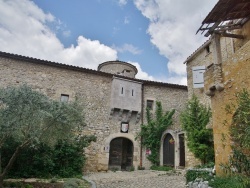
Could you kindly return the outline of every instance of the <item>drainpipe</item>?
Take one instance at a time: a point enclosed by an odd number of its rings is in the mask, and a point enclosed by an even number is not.
[[[144,116],[143,117],[144,112],[143,110],[144,104],[144,85],[142,82],[141,95],[141,126],[144,122],[143,120]],[[140,142],[141,142],[140,145],[140,167],[142,167],[142,139],[143,139],[141,135]]]

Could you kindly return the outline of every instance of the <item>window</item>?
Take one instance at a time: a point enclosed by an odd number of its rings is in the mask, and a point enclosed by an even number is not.
[[[147,104],[146,105],[148,106],[146,106],[149,110],[153,110],[153,105],[154,101],[152,100],[147,100]]]
[[[69,95],[65,94],[61,94],[61,102],[68,102],[69,98]]]
[[[205,66],[195,66],[197,67],[192,67],[193,75],[193,88],[203,88],[204,86],[204,79],[203,75],[205,71]]]
[[[120,85],[119,96],[125,96],[125,89],[124,85]]]
[[[207,54],[210,53],[210,46],[209,45],[205,47]]]
[[[130,95],[131,97],[135,97],[136,96],[136,92],[135,88],[131,88],[131,90],[129,91],[131,91]]]

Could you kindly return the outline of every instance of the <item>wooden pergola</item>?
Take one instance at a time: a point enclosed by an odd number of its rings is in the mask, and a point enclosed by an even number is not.
[[[222,36],[227,37],[238,38],[243,39],[243,36],[229,33],[227,33],[233,30],[242,28],[242,27],[250,18],[250,0],[219,0],[218,2],[207,16],[202,23],[201,27],[198,30],[196,34],[201,31],[202,35],[206,30],[205,36],[207,37],[213,34],[214,33],[219,34]]]
[[[219,0],[218,2],[211,11],[206,17],[202,23],[201,27],[198,30],[196,34],[200,32],[202,34],[205,32],[206,37],[210,36],[210,40],[212,44],[213,48],[213,62],[214,72],[213,70],[214,83],[209,87],[209,91],[206,92],[207,95],[212,96],[215,94],[215,90],[222,91],[224,88],[221,65],[222,63],[222,57],[220,41],[220,37],[228,37],[233,38],[244,39],[244,36],[232,31],[237,29],[241,29],[246,22],[250,19],[250,0]]]

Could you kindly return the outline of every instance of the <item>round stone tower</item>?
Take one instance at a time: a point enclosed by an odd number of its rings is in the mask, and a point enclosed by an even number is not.
[[[114,74],[120,75],[132,78],[134,78],[138,71],[136,67],[133,65],[126,62],[124,62],[116,60],[117,61],[111,61],[105,62],[99,65],[97,70],[100,71],[109,73]]]

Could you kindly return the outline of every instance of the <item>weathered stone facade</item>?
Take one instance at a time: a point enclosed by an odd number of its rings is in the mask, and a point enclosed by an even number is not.
[[[121,141],[123,147],[125,147],[124,143],[126,143],[127,150],[122,150],[127,155],[132,152],[130,156],[123,160],[136,168],[140,165],[149,168],[151,164],[147,161],[145,148],[141,148],[140,140],[134,140],[140,129],[141,124],[146,123],[146,119],[145,115],[146,111],[147,100],[153,101],[152,112],[155,110],[155,101],[161,101],[164,111],[175,109],[174,124],[169,130],[166,130],[162,137],[162,143],[167,133],[172,135],[175,141],[175,150],[173,154],[175,158],[174,167],[180,166],[180,158],[178,135],[184,134],[181,129],[179,119],[179,115],[187,100],[187,90],[186,86],[134,79],[137,70],[133,65],[118,61],[106,62],[98,66],[98,71],[82,68],[41,60],[0,52],[0,87],[15,86],[26,83],[34,89],[43,93],[56,100],[60,100],[62,95],[69,97],[69,102],[78,97],[85,110],[84,113],[86,125],[83,134],[87,134],[96,135],[97,141],[92,143],[86,150],[87,158],[86,171],[107,171],[112,161],[110,153],[113,141]],[[161,148],[161,164],[163,164],[164,151]],[[125,133],[120,130],[124,124],[125,128]],[[132,145],[132,151],[128,150]],[[185,152],[187,155],[187,146]],[[190,161],[185,163],[189,165]]]
[[[227,104],[234,103],[236,102],[235,94],[245,88],[249,90],[250,82],[250,39],[250,21],[247,21],[241,29],[234,30],[233,34],[240,34],[244,36],[244,39],[239,39],[227,37],[219,37],[220,44],[219,42],[221,57],[221,64],[216,64],[215,53],[218,53],[218,49],[216,50],[213,37],[211,38],[186,60],[187,70],[188,84],[189,98],[194,92],[202,102],[211,106],[212,112],[211,128],[213,128],[215,155],[216,170],[219,174],[224,173],[219,166],[228,162],[229,156],[231,154],[231,150],[230,146],[231,142],[228,137],[229,127],[232,117],[226,114],[225,108]],[[204,88],[194,88],[193,83],[192,67],[205,65],[206,69],[204,76]],[[218,89],[216,86],[218,79],[218,75],[220,73],[222,89]],[[206,53],[209,45],[210,53]]]

